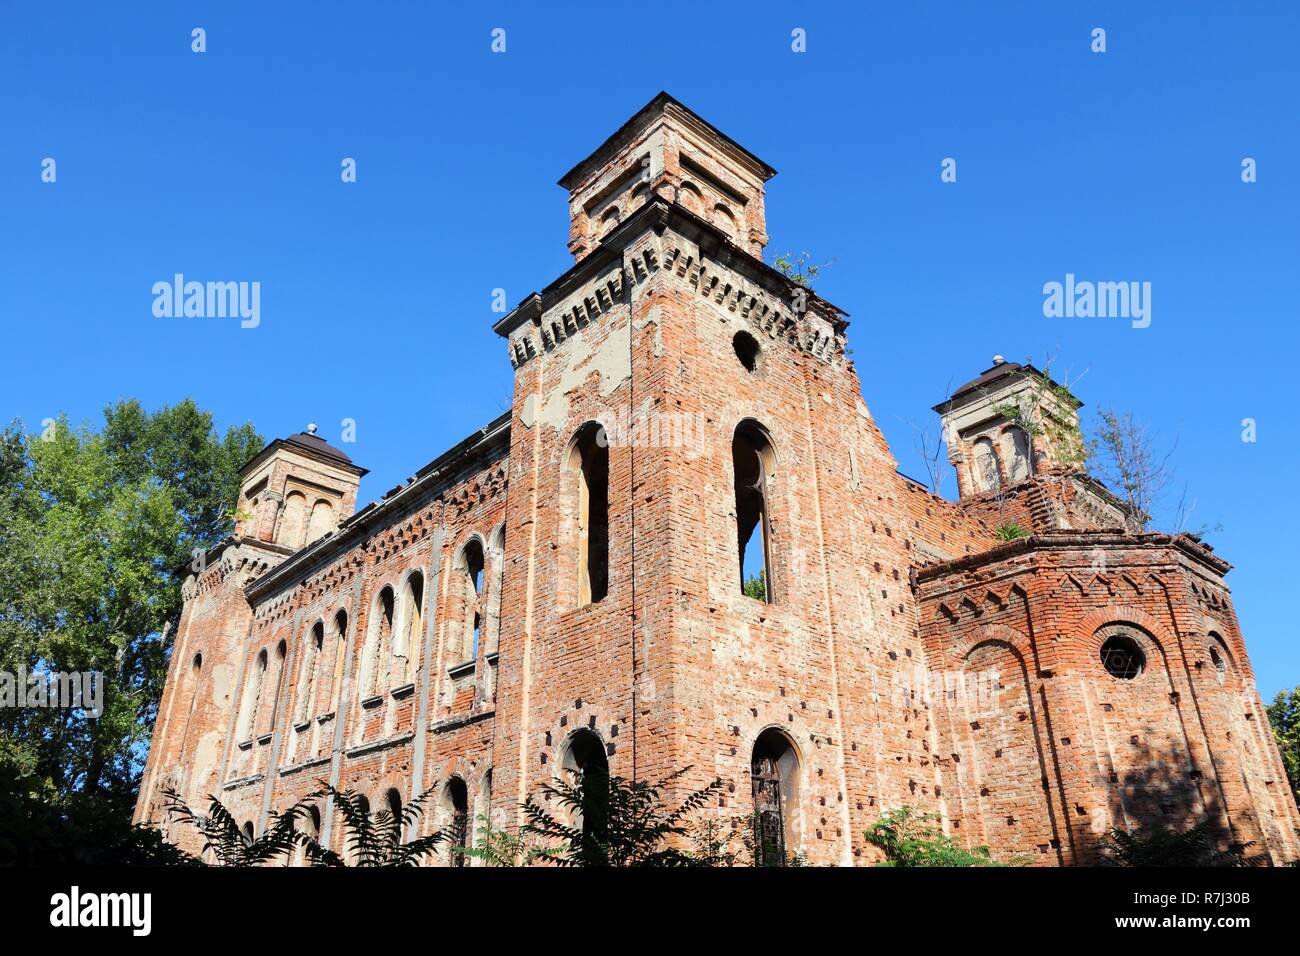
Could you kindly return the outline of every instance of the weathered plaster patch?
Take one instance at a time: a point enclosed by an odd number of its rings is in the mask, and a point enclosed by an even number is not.
[[[592,349],[592,339],[600,334],[600,329],[590,328],[566,341],[568,356],[558,386],[552,390],[540,409],[539,421],[554,429],[563,430],[568,423],[569,409],[568,393],[582,388],[594,373],[597,377],[596,394],[600,399],[607,399],[631,377],[630,324],[613,318],[599,345]]]
[[[652,323],[655,327],[655,333],[653,353],[657,359],[663,356],[662,325],[660,319],[660,305],[654,304],[644,318],[636,324],[637,331],[641,331],[648,325]]]

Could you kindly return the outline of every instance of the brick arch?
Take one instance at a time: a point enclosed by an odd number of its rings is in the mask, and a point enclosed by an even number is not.
[[[957,702],[942,704],[956,719],[952,727],[954,747],[968,759],[954,765],[951,774],[963,806],[975,824],[974,831],[967,827],[962,839],[990,845],[998,856],[1025,855],[1037,862],[1063,863],[1062,834],[1050,789],[1040,783],[1058,779],[1059,770],[1052,752],[1040,700],[1035,696],[1033,658],[1027,634],[1005,624],[988,624],[954,648],[952,656],[960,661],[964,673],[971,673],[973,655],[986,649],[1010,667],[1010,673],[997,669],[996,696],[983,701],[978,692],[972,700],[966,687]],[[1026,771],[1031,766],[1038,772],[1026,775],[1006,774],[1004,764]]]
[[[1075,623],[1074,632],[1087,643],[1090,651],[1099,652],[1104,639],[1098,633],[1102,627],[1112,624],[1127,624],[1137,627],[1145,632],[1159,651],[1167,668],[1169,648],[1178,646],[1175,637],[1164,624],[1142,609],[1124,605],[1109,604],[1090,611]]]
[[[976,633],[964,639],[951,649],[950,656],[964,664],[971,654],[981,645],[994,642],[1006,644],[1025,661],[1027,666],[1032,657],[1027,635],[1021,631],[1006,624],[991,624],[980,627]]]

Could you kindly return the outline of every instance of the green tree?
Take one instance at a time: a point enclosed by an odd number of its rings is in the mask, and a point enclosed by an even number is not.
[[[0,755],[61,793],[78,793],[108,801],[129,818],[144,752],[165,678],[169,639],[179,617],[181,572],[195,549],[211,547],[231,532],[239,468],[264,444],[250,424],[217,435],[210,416],[188,401],[148,414],[133,400],[106,407],[103,428],[72,427],[65,415],[38,433],[25,434],[17,421],[0,434],[0,668],[9,672],[101,672],[102,713],[97,717],[75,708],[6,708],[0,712]]]
[[[864,834],[867,841],[882,850],[886,860],[876,865],[884,867],[996,867],[1005,865],[992,859],[988,846],[979,846],[968,849],[959,846],[936,825],[940,818],[936,815],[920,813],[911,807],[904,806],[884,813]]]
[[[149,825],[131,823],[130,807],[82,793],[60,793],[44,778],[32,775],[11,760],[0,760],[0,866],[195,865],[199,862],[166,841],[162,833]]]
[[[1280,690],[1272,702],[1265,708],[1278,746],[1293,795],[1300,805],[1300,685],[1290,691]]]

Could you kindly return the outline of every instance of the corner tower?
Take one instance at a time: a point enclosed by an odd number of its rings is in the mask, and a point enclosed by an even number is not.
[[[560,181],[570,194],[572,268],[497,323],[515,367],[506,537],[517,550],[505,571],[503,603],[516,609],[502,624],[494,783],[511,811],[556,776],[599,762],[623,777],[657,780],[689,767],[670,787],[670,800],[719,776],[734,784],[714,808],[722,825],[761,813],[773,851],[840,865],[867,851],[860,836],[882,805],[932,802],[924,740],[890,690],[921,656],[907,583],[909,521],[894,460],[867,410],[846,344],[847,317],[839,308],[764,263],[763,184],[774,170],[681,104],[662,93]]]

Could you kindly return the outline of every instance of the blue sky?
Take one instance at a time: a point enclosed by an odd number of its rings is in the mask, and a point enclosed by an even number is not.
[[[1300,126],[1295,122],[1300,16],[1295,3],[1200,3],[612,4],[261,3],[6,3],[0,17],[0,307],[6,331],[0,412],[34,426],[60,412],[95,420],[106,401],[136,396],[151,408],[192,396],[224,425],[251,419],[267,437],[297,431],[312,420],[334,441],[344,417],[358,422],[352,457],[371,469],[361,500],[374,498],[508,406],[512,373],[489,306],[498,286],[513,304],[568,268],[566,195],[554,181],[663,88],[780,170],[768,189],[769,258],[788,249],[835,261],[817,288],[852,315],[850,337],[867,401],[908,474],[924,475],[908,421],[925,422],[947,387],[975,376],[996,351],[1018,360],[1054,353],[1088,406],[1131,410],[1160,436],[1198,505],[1191,523],[1223,523],[1210,540],[1236,567],[1229,577],[1263,694],[1300,682],[1300,650],[1286,602],[1294,585],[1296,389]],[[151,286],[180,272],[193,279],[261,282],[261,325],[243,330],[235,320],[154,318]],[[1085,279],[1152,283],[1152,322],[1044,317],[1042,286],[1069,273]],[[340,183],[342,158],[357,159],[358,182]],[[943,158],[957,159],[957,183],[939,182]],[[1258,161],[1258,183],[1241,182],[1242,158]],[[207,53],[191,52],[192,28],[207,30]],[[1107,52],[1090,52],[1092,28],[1106,29]],[[506,54],[489,51],[494,27],[506,29]],[[792,29],[806,30],[807,53],[791,52]],[[43,158],[56,159],[57,182],[41,182]],[[1257,419],[1257,442],[1240,440],[1245,417]]]

